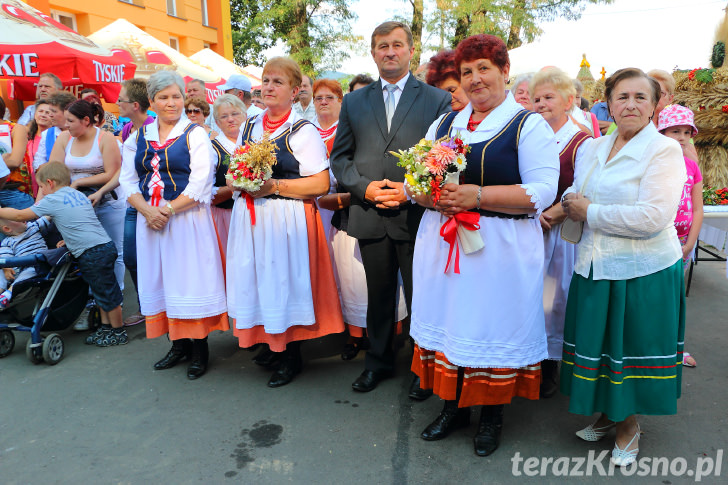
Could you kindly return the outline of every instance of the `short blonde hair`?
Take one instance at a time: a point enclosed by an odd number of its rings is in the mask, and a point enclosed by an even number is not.
[[[302,82],[302,73],[300,68],[296,61],[288,57],[272,57],[265,65],[263,69],[263,77],[268,72],[272,70],[278,70],[288,77],[292,87],[300,87]]]
[[[51,180],[60,186],[70,186],[71,182],[71,177],[70,172],[64,163],[60,162],[49,162],[40,166],[36,173],[36,180],[40,183],[46,183],[47,180]]]
[[[529,92],[532,103],[534,100],[534,94],[536,89],[542,85],[549,84],[553,86],[556,91],[560,94],[566,102],[570,96],[576,96],[576,90],[571,78],[561,70],[555,67],[547,67],[536,73],[532,78],[529,84]]]
[[[659,82],[664,86],[668,93],[668,95],[674,95],[675,88],[676,82],[672,75],[666,71],[658,69],[648,71],[646,74]]]

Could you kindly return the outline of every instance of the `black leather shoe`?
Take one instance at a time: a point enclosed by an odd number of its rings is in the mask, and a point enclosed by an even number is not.
[[[263,349],[252,359],[254,363],[260,366],[264,367],[268,369],[274,369],[278,367],[281,363],[281,352],[273,352],[267,347]]]
[[[474,450],[477,455],[483,457],[488,456],[494,452],[499,446],[502,429],[503,409],[503,405],[495,405],[491,406],[484,406],[481,415],[478,432],[474,438]]]
[[[367,337],[361,337],[359,338],[355,338],[352,343],[347,343],[342,351],[341,356],[342,360],[352,360],[358,355],[359,351],[363,350],[367,350],[369,347],[369,342]]]
[[[171,368],[181,362],[190,358],[192,351],[192,342],[188,339],[181,339],[172,341],[172,346],[164,358],[154,364],[154,370],[162,370]]]
[[[352,383],[352,387],[355,391],[362,392],[369,392],[375,389],[379,383],[379,382],[390,376],[389,374],[368,370],[364,370],[360,376]]]
[[[558,362],[553,360],[545,360],[541,362],[542,379],[540,387],[540,398],[544,398],[544,399],[553,397],[556,393],[558,389],[557,379],[558,369]]]
[[[286,358],[282,359],[280,365],[268,381],[268,387],[275,388],[283,386],[291,382],[295,376],[301,372],[302,368],[302,363],[300,357],[296,358]]]
[[[470,425],[470,408],[457,408],[455,403],[455,407],[446,407],[434,421],[429,425],[425,429],[421,434],[421,438],[428,441],[434,441],[443,439],[448,436],[451,432],[457,429]]]
[[[205,374],[209,358],[209,351],[206,337],[205,339],[196,339],[192,341],[192,359],[187,371],[187,376],[189,380],[194,380]]]
[[[408,396],[412,399],[421,401],[426,399],[433,395],[433,389],[425,389],[421,388],[420,383],[420,376],[415,376],[410,387]]]

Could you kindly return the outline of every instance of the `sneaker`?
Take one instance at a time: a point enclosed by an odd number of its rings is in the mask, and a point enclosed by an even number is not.
[[[123,321],[123,325],[126,327],[134,326],[145,321],[145,317],[138,311],[132,315],[128,317]]]
[[[89,331],[89,326],[88,321],[89,309],[85,308],[74,324],[73,326],[73,330],[78,332],[83,331]]]
[[[88,336],[85,341],[85,344],[89,345],[93,345],[97,343],[97,341],[106,335],[106,333],[111,331],[111,327],[102,325],[94,332]]]
[[[128,336],[126,331],[123,327],[119,329],[112,329],[108,331],[100,338],[96,341],[96,345],[100,347],[104,347],[120,345],[124,345],[128,343]]]

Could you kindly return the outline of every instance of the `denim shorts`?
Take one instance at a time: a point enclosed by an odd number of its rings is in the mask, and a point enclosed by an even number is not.
[[[107,312],[111,311],[122,304],[123,296],[114,274],[114,266],[118,253],[113,242],[109,242],[95,246],[84,251],[77,259],[82,278],[87,282],[94,298],[101,309]]]

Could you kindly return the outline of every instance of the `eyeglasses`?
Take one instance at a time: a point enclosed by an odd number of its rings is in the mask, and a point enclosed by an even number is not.
[[[241,112],[233,112],[233,113],[222,115],[218,118],[222,121],[223,121],[229,118],[237,118],[242,117],[243,113]]]
[[[199,108],[187,108],[186,110],[185,108],[185,113],[189,115],[190,114],[201,114],[202,112],[203,111]]]
[[[330,103],[334,102],[337,98],[334,96],[329,95],[327,96],[318,96],[314,98],[314,102],[320,103],[325,100],[329,103]]]
[[[132,101],[130,100],[126,100],[118,99],[117,102],[117,104],[126,103],[132,103]]]

